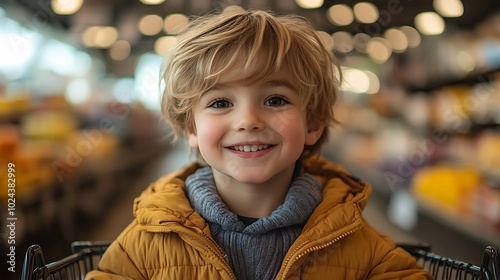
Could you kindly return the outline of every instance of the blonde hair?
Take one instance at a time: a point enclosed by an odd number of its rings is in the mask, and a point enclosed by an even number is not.
[[[309,154],[316,153],[327,139],[329,125],[336,123],[333,108],[338,93],[340,74],[340,68],[334,56],[324,45],[311,24],[305,18],[290,15],[278,16],[266,11],[243,11],[208,15],[195,19],[177,38],[175,44],[166,55],[162,71],[165,87],[162,98],[161,110],[166,121],[172,128],[175,140],[183,137],[187,130],[195,129],[192,109],[203,93],[213,87],[221,73],[243,59],[245,59],[245,66],[241,73],[242,81],[249,84],[286,70],[299,94],[308,120],[320,121],[326,125],[325,130],[317,143],[310,147],[305,147]]]

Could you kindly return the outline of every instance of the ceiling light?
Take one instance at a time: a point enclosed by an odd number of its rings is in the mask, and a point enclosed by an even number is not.
[[[160,69],[163,59],[161,56],[151,53],[144,53],[137,60],[134,73],[135,80],[134,91],[136,98],[136,100],[140,102],[147,108],[154,111],[159,110],[159,98],[161,89],[160,84],[160,75],[158,75],[158,70]]]
[[[333,49],[334,41],[333,43],[333,38],[327,32],[319,30],[317,30],[316,33],[320,39],[326,49],[330,51]]]
[[[154,48],[155,53],[160,54],[158,55],[163,55],[171,49],[176,42],[176,40],[177,40],[175,36],[164,36],[159,38],[155,41]]]
[[[358,33],[353,36],[353,45],[354,47],[358,52],[365,53],[367,52],[367,44],[370,42],[371,38],[368,34],[364,33]]]
[[[51,3],[51,7],[53,11],[57,14],[64,15],[70,15],[76,13],[81,7],[83,3],[83,0],[52,0]]]
[[[96,45],[96,38],[99,31],[101,27],[99,26],[90,26],[85,29],[82,34],[81,40],[84,45],[88,47],[95,47]]]
[[[441,16],[446,17],[459,17],[463,15],[464,11],[464,7],[461,1],[459,0],[434,0],[433,2],[433,6],[434,8]]]
[[[384,38],[389,41],[392,46],[393,50],[396,52],[404,52],[408,47],[408,40],[405,34],[400,30],[395,28],[391,28],[387,30],[386,30],[384,34]]]
[[[340,26],[344,26],[348,25],[352,23],[354,19],[354,15],[352,10],[349,6],[342,4],[337,4],[339,5],[334,5],[329,8],[327,12],[327,17],[330,22],[335,25]]]
[[[376,22],[378,20],[379,16],[379,12],[377,8],[374,4],[366,2],[362,2],[357,4],[354,6],[354,14],[357,20],[362,23],[367,23],[367,24]]]
[[[163,27],[163,20],[160,16],[150,14],[152,15],[146,15],[140,18],[139,22],[138,23],[138,28],[141,33],[145,35],[151,36],[156,35],[162,31]]]
[[[408,43],[408,47],[413,48],[417,47],[420,45],[421,41],[421,37],[419,32],[414,28],[410,26],[401,26],[399,29],[404,33],[407,38]]]
[[[384,63],[388,60],[392,53],[392,47],[390,43],[385,39],[380,37],[375,37],[370,40],[370,41],[367,46],[367,50],[368,54],[375,62],[380,63]]]
[[[380,81],[377,75],[370,71],[364,71],[367,76],[368,76],[369,80],[369,87],[367,91],[365,91],[369,94],[374,94],[379,92],[380,88]]]
[[[335,49],[339,52],[343,53],[347,53],[353,50],[353,39],[351,34],[347,32],[343,31],[339,31],[332,34],[332,35],[334,46]]]
[[[118,78],[114,84],[112,90],[113,95],[116,100],[117,101],[121,103],[127,103],[125,104],[131,103],[134,101],[135,97],[134,88],[135,84],[135,80],[133,78],[127,77],[123,77],[125,78]]]
[[[140,0],[143,4],[150,5],[157,5],[162,3],[166,0]]]
[[[96,46],[102,48],[109,48],[116,41],[118,37],[118,33],[115,27],[107,26],[99,29],[96,35],[95,40]]]
[[[348,92],[359,93],[366,93],[370,88],[370,79],[366,72],[358,69],[350,68],[344,68],[343,73],[343,82],[341,85],[341,90]]]
[[[130,55],[131,47],[130,45],[127,41],[123,40],[117,40],[111,47],[109,51],[111,58],[117,61],[121,61],[125,59]]]
[[[67,101],[73,104],[82,104],[89,100],[91,96],[91,87],[89,81],[83,78],[80,78],[70,81],[66,87],[64,95]]]
[[[415,25],[419,32],[425,35],[438,35],[443,33],[445,28],[445,24],[443,18],[435,12],[424,12],[419,14],[415,18]]]
[[[164,29],[167,34],[177,34],[180,32],[189,24],[189,20],[187,16],[182,14],[171,14],[166,17],[164,21]]]
[[[310,9],[319,8],[323,5],[324,1],[322,0],[295,0],[297,4],[298,5],[302,8],[306,9]]]

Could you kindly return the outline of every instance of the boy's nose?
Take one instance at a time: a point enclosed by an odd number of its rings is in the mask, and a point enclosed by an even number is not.
[[[263,129],[265,125],[263,121],[261,116],[256,108],[241,108],[241,112],[235,117],[237,118],[235,122],[235,130],[240,131],[246,131],[259,130]]]

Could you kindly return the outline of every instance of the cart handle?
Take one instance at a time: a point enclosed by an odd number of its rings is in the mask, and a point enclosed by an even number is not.
[[[48,270],[44,259],[43,252],[42,248],[38,244],[34,244],[29,247],[26,252],[21,279],[41,279],[39,278],[45,279],[45,277],[41,277],[42,275],[44,276],[48,275]]]
[[[484,251],[483,256],[483,258],[481,264],[481,269],[483,270],[482,274],[484,280],[493,280],[500,279],[500,262],[499,253],[495,248],[491,246],[487,246]]]

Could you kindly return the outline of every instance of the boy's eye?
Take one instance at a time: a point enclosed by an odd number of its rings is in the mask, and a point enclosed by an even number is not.
[[[289,103],[286,99],[280,96],[272,96],[265,101],[265,105],[270,106],[282,106]]]
[[[229,108],[233,106],[230,101],[229,101],[225,99],[217,99],[213,101],[208,105],[208,107],[215,108]]]

